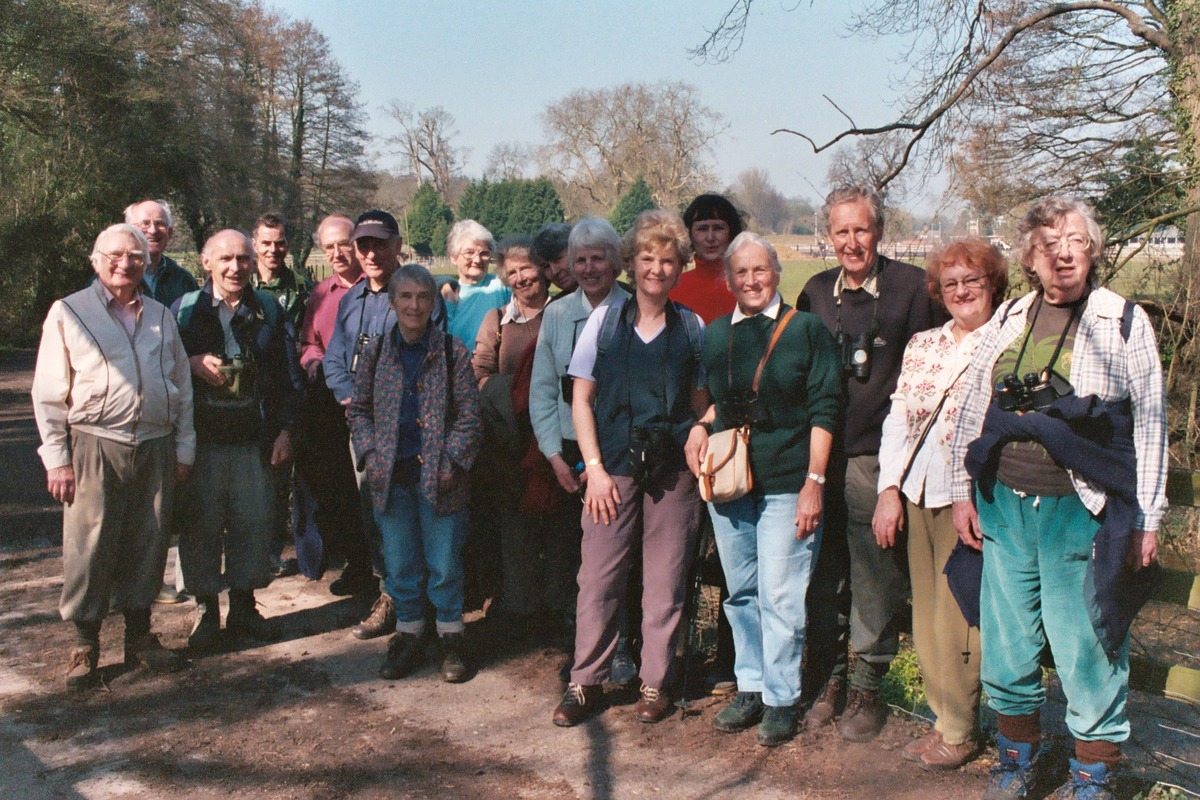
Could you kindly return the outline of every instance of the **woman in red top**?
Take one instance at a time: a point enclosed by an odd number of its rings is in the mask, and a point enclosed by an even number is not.
[[[720,316],[732,313],[736,302],[726,283],[723,255],[730,242],[745,229],[740,215],[732,203],[722,195],[709,193],[698,196],[683,213],[683,221],[688,228],[694,251],[695,268],[682,274],[677,285],[670,294],[670,299],[688,306],[708,324]]]

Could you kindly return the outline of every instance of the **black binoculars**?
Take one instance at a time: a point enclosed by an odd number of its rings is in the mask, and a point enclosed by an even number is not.
[[[872,362],[871,358],[875,336],[875,327],[873,324],[870,329],[854,336],[850,336],[841,330],[836,333],[836,345],[841,357],[842,368],[844,373],[862,382],[866,382],[870,378]]]
[[[1068,382],[1052,370],[1045,370],[1040,374],[1029,372],[1021,380],[1015,372],[1008,373],[995,387],[994,394],[996,402],[1001,410],[1014,412],[1045,411],[1056,399],[1071,393],[1073,389]]]

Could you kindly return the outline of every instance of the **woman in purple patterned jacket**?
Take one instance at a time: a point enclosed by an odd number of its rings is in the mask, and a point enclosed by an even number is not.
[[[388,284],[389,299],[398,319],[394,328],[382,337],[377,349],[360,353],[354,396],[348,411],[354,448],[367,472],[376,521],[382,536],[386,572],[385,589],[396,607],[397,629],[378,674],[387,680],[401,678],[421,665],[426,599],[435,607],[437,632],[442,645],[441,676],[447,682],[464,682],[470,675],[464,651],[462,547],[466,536],[468,515],[468,472],[478,452],[481,430],[479,394],[468,353],[462,343],[429,324],[438,289],[432,275],[422,266],[406,263],[395,272]]]

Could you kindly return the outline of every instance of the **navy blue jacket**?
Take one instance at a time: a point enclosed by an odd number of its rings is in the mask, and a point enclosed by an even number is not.
[[[1131,407],[1128,400],[1107,403],[1092,395],[1081,397],[1073,394],[1057,399],[1045,412],[1019,414],[1000,410],[994,402],[986,414],[981,436],[969,446],[965,466],[986,499],[991,500],[1000,450],[1011,441],[1037,441],[1059,464],[1102,487],[1107,495],[1100,528],[1095,537],[1085,585],[1092,625],[1111,659],[1124,642],[1133,619],[1157,587],[1161,569],[1157,563],[1134,571],[1124,561],[1137,518],[1137,479]]]

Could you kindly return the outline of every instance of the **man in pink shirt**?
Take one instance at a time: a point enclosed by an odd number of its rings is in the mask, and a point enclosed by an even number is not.
[[[369,592],[378,588],[359,514],[358,492],[349,452],[348,431],[344,410],[325,383],[322,365],[326,347],[332,337],[339,303],[349,289],[364,277],[350,238],[354,222],[343,214],[327,216],[319,225],[313,237],[332,269],[332,274],[316,286],[309,297],[301,331],[300,363],[308,379],[304,409],[302,447],[297,460],[298,487],[307,524],[315,524],[325,544],[327,554],[331,551],[346,558],[347,563],[341,577],[331,583],[330,590],[334,595],[348,595]]]

